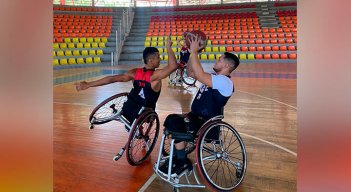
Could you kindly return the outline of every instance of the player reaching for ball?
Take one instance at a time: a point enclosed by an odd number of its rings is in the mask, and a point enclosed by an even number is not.
[[[205,72],[202,67],[198,58],[199,50],[204,49],[201,45],[202,37],[196,36],[189,39],[191,56],[187,66],[191,71],[191,75],[198,80],[202,84],[191,104],[191,111],[187,114],[171,114],[167,116],[164,123],[164,127],[171,133],[190,133],[194,135],[194,137],[203,124],[208,120],[219,115],[223,115],[225,105],[234,92],[234,81],[230,76],[233,71],[238,67],[240,62],[237,56],[231,53],[226,52],[217,60],[213,66],[214,73]],[[186,142],[179,139],[180,140],[175,140],[175,156],[172,160],[173,164],[171,169],[171,173],[180,174],[187,169],[191,170],[193,167],[191,160],[187,156],[185,150]],[[159,168],[163,173],[168,174],[169,159],[167,159],[165,163]],[[209,137],[214,138],[218,138],[218,131],[211,131]]]

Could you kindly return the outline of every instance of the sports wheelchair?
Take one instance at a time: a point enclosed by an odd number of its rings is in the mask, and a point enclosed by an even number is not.
[[[237,187],[243,180],[247,166],[247,161],[245,147],[241,138],[237,131],[230,125],[222,120],[224,116],[220,115],[210,119],[203,124],[195,136],[191,133],[171,133],[165,128],[163,134],[157,161],[154,165],[154,171],[158,177],[165,181],[173,186],[173,191],[179,191],[179,188],[183,187],[204,188],[207,187],[199,182],[198,172],[207,186],[216,191],[231,191]],[[172,161],[174,154],[174,141],[177,140],[186,141],[187,143],[185,150],[188,155],[195,150],[196,156],[196,161],[193,165],[193,170],[189,170],[187,169],[178,175],[171,172],[172,166]],[[168,162],[168,170],[167,175],[159,170],[161,165]],[[180,179],[185,175],[186,183],[180,183]],[[195,179],[191,184],[189,178],[192,174]]]
[[[136,118],[133,122],[129,122],[122,114],[122,108],[123,104],[127,99],[127,92],[114,95],[101,102],[91,113],[89,118],[90,124],[90,129],[94,129],[94,125],[103,124],[109,122],[113,120],[123,123],[127,132],[129,132],[129,136],[127,142],[123,148],[114,156],[113,160],[117,161],[123,154],[125,150],[126,152],[127,160],[130,165],[135,166],[140,164],[148,158],[152,151],[155,146],[158,137],[160,124],[159,119],[157,113],[153,109],[144,107],[141,108]]]
[[[194,86],[196,82],[196,79],[193,78],[188,76],[186,72],[186,65],[184,65],[180,63],[178,66],[177,70],[169,75],[169,84],[172,85],[177,85],[178,81],[180,82],[184,82],[186,85],[190,86]]]

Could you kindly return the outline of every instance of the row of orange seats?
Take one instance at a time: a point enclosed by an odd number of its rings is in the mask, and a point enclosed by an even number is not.
[[[209,31],[224,30],[228,30],[233,31],[233,33],[236,31],[248,31],[244,33],[265,33],[268,31],[262,31],[262,29],[258,26],[210,26],[202,27],[199,26],[197,27],[193,25],[182,25],[184,26],[179,26],[159,27],[155,27],[149,26],[149,30],[150,32],[167,31],[176,31],[181,30],[186,31],[187,29],[192,30],[192,29],[196,30]],[[275,32],[279,33],[288,32],[296,32],[297,30],[295,26],[290,26],[292,27],[287,27],[277,28],[277,30],[270,30],[269,32],[273,33]]]
[[[219,6],[213,6],[205,7],[201,6],[197,7],[181,7],[163,8],[156,8],[152,9],[152,12],[158,12],[183,11],[189,11],[206,10],[212,10],[229,9],[241,9],[250,8],[254,8],[257,6],[254,4],[243,4],[241,5],[237,5]]]
[[[276,45],[272,46],[240,46],[242,47],[236,46],[227,46],[226,49],[227,52],[252,52],[269,51],[297,51],[296,46],[292,45],[287,46],[285,45],[281,45],[279,46]]]
[[[53,29],[53,32],[56,33],[86,33],[86,32],[90,33],[94,32],[96,33],[101,32],[105,33],[103,32],[110,32],[111,30],[111,28],[102,28],[92,29],[82,28],[78,29],[78,28],[76,29]]]
[[[54,20],[53,18],[54,22],[104,22],[102,23],[112,22],[112,19],[89,19],[91,18],[87,19],[81,18],[80,19],[76,18],[54,18]]]
[[[113,9],[111,8],[105,8],[93,7],[95,8],[91,7],[82,7],[74,6],[70,7],[66,6],[68,7],[58,6],[54,6],[53,9],[55,11],[76,11],[93,12],[113,12]]]
[[[100,31],[82,30],[80,31],[75,31],[64,33],[55,32],[52,34],[56,37],[73,37],[71,36],[84,37],[85,35],[86,34],[96,34],[96,36],[104,36],[104,34],[110,34],[111,32],[110,30]]]
[[[211,20],[205,19],[199,19],[185,20],[181,20],[165,21],[161,21],[151,20],[150,23],[156,23],[165,24],[170,23],[168,24],[174,23],[179,24],[184,22],[188,24],[189,23],[194,23],[192,24],[198,23],[202,23],[203,21],[216,22],[226,23],[231,22],[257,22],[259,21],[258,18],[249,18],[235,19],[231,19],[226,18],[222,19],[215,19]]]
[[[188,27],[194,27],[198,28],[200,27],[204,28],[217,27],[229,27],[233,28],[238,27],[256,27],[260,28],[260,27],[259,23],[204,23],[202,24],[173,24],[175,25],[169,24],[165,24],[167,25],[161,24],[150,24],[149,27],[152,28],[179,28],[187,26]]]
[[[209,35],[207,34],[209,39],[221,39],[225,38],[234,39],[247,39],[251,40],[256,39],[265,39],[275,38],[273,39],[279,38],[277,39],[286,38],[290,38],[297,37],[297,33],[267,33],[261,34],[263,33],[249,34],[241,34],[225,33],[221,33],[223,34],[216,33],[216,35],[213,34]],[[216,32],[218,32],[217,30]]]
[[[225,39],[217,40],[219,39],[213,40],[211,40],[211,44],[215,45],[226,44],[290,44],[297,43],[297,39],[287,38],[289,39],[275,39],[267,40],[265,41],[260,39],[252,40],[240,40],[234,39],[236,40]]]
[[[103,26],[105,25],[99,26],[90,26],[82,25],[84,26],[78,25],[77,26],[71,25],[72,26],[64,25],[54,25],[54,29],[64,29],[68,30],[69,29],[73,30],[74,29],[83,29],[87,30],[92,29],[90,30],[99,29],[110,29],[113,27],[110,25]]]
[[[297,20],[297,16],[282,16],[278,17],[279,19],[292,20]]]
[[[246,17],[251,18],[256,17],[257,19],[257,15],[256,12],[242,12],[240,13],[223,13],[207,14],[203,14],[181,15],[157,15],[151,16],[151,20],[167,20],[186,19],[199,19],[204,18],[208,19],[215,18],[244,18]]]
[[[74,25],[77,26],[112,26],[112,22],[105,23],[99,22],[54,22],[54,25],[70,26]]]
[[[57,34],[53,34],[58,36],[53,37],[55,38],[55,42],[61,43],[62,41],[63,43],[63,39],[61,38],[77,37],[81,38],[82,37],[109,37],[110,33],[63,33],[63,35],[62,33],[60,37],[59,35]]]
[[[53,14],[53,18],[76,18],[80,19],[78,18],[87,19],[111,19],[114,17],[111,15],[87,15],[71,14]]]
[[[221,38],[232,38],[236,37],[242,39],[242,38],[246,39],[265,38],[288,38],[297,37],[297,32],[290,32],[272,33],[252,32],[248,33],[247,30],[210,30],[212,31],[205,30],[201,30],[208,36],[213,35],[217,36],[216,39]],[[176,33],[176,34],[180,33],[182,35],[184,31],[192,31],[193,29],[191,28],[185,28],[183,29],[172,30],[156,31],[149,31],[145,34],[148,36],[163,36]],[[194,28],[195,31],[197,29],[195,28]],[[165,35],[160,35],[163,34]],[[175,36],[177,35],[172,35]]]

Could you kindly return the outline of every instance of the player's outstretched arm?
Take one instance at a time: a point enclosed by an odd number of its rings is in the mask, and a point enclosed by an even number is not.
[[[77,83],[75,83],[76,89],[78,91],[84,90],[89,88],[92,87],[102,86],[108,84],[110,84],[116,82],[125,82],[129,81],[133,79],[135,73],[135,69],[132,69],[123,74],[110,76],[107,76],[95,81],[88,82],[84,81]]]
[[[211,74],[208,73],[203,70],[203,68],[200,63],[198,56],[198,52],[202,47],[199,46],[200,40],[201,39],[197,37],[197,36],[192,39],[190,39],[190,51],[191,55],[188,64],[192,70],[192,73],[193,77],[202,83],[208,86],[208,87],[212,87],[212,79]]]
[[[174,53],[171,46],[172,46],[172,42],[171,41],[170,36],[168,36],[166,44],[167,51],[168,57],[168,64],[163,68],[155,71],[151,79],[152,81],[159,80],[163,79],[167,77],[173,72],[177,69],[177,61]]]

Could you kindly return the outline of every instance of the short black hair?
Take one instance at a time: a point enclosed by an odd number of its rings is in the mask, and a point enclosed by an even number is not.
[[[240,62],[239,58],[234,54],[227,52],[224,53],[225,57],[225,58],[231,65],[232,70],[231,71],[235,70],[238,66],[239,66]]]
[[[147,64],[147,62],[148,56],[159,52],[159,50],[157,48],[153,47],[146,47],[143,52],[143,59],[145,64]]]

